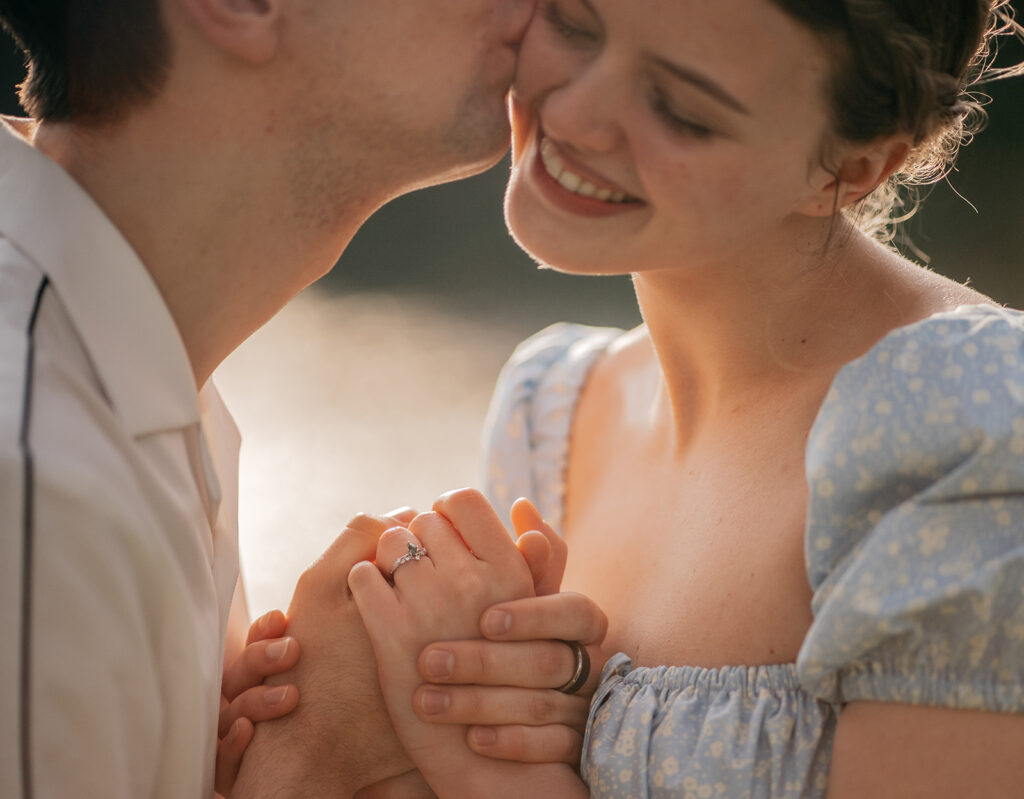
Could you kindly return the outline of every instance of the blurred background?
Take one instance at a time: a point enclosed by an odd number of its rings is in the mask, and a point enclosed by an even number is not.
[[[548,323],[561,320],[630,327],[639,321],[628,279],[567,277],[539,269],[506,236],[500,204],[509,166],[506,161],[474,179],[413,194],[389,204],[364,227],[331,274],[313,286],[248,341],[218,370],[217,381],[243,432],[240,523],[243,570],[252,614],[287,605],[296,578],[358,511],[385,512],[402,504],[426,509],[438,494],[454,487],[478,484],[478,441],[493,381],[515,344]],[[922,211],[907,226],[907,234],[935,270],[971,285],[1013,307],[1024,307],[1024,77],[985,87],[992,98],[989,127],[962,153],[957,171],[932,191]],[[21,53],[7,37],[0,38],[0,111],[20,115],[15,88],[24,75]],[[1005,46],[1001,62],[1024,61],[1024,47]]]

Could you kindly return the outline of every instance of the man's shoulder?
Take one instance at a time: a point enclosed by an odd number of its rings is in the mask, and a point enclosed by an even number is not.
[[[76,483],[91,486],[82,497],[125,490],[133,472],[124,454],[127,438],[119,429],[108,400],[62,302],[51,287],[44,272],[9,239],[0,235],[0,456],[5,482],[23,470],[26,457],[31,454],[37,482],[61,481],[61,475],[78,475]]]
[[[7,238],[0,236],[0,450],[7,451],[17,442],[24,415],[25,393],[30,375],[32,363],[30,348],[33,327],[36,322],[42,294],[47,281],[42,271],[33,263]]]

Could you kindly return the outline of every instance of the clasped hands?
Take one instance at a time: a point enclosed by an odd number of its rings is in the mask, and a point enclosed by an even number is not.
[[[300,578],[289,610],[285,640],[282,618],[257,623],[242,657],[226,671],[217,790],[226,793],[245,750],[233,796],[260,796],[268,785],[277,791],[270,795],[388,797],[524,795],[526,790],[563,784],[567,796],[580,785],[573,769],[579,760],[589,703],[604,658],[599,654],[607,623],[599,608],[581,595],[557,594],[567,554],[565,544],[526,500],[513,506],[514,542],[487,501],[476,491],[462,490],[441,496],[430,513],[355,517],[332,545]],[[589,680],[576,696],[554,691],[572,678],[577,659],[565,639],[587,644],[594,665]],[[391,580],[391,567],[413,544],[427,549],[422,559],[403,563]],[[273,642],[288,641],[285,657],[272,665],[267,654]],[[267,708],[265,691],[278,690],[279,711]],[[262,687],[251,681],[261,671],[272,675]]]

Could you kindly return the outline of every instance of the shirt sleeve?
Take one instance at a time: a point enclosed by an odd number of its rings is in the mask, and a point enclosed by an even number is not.
[[[810,492],[806,548],[815,619],[797,660],[802,684],[821,699],[840,703],[863,700],[1024,713],[1024,316],[994,308],[961,311],[932,318],[890,334],[868,354],[839,372],[809,439],[807,468]]]

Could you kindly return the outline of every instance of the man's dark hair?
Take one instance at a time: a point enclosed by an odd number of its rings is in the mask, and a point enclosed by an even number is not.
[[[168,38],[161,19],[159,0],[0,0],[0,20],[27,55],[28,75],[20,87],[20,100],[27,112],[40,121],[105,122],[120,116],[131,107],[150,99],[162,85],[170,58]]]

